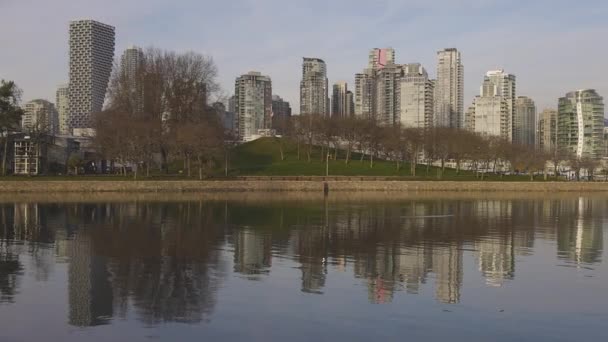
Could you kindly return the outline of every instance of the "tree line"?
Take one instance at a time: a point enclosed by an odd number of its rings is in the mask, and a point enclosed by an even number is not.
[[[567,169],[573,171],[576,178],[580,179],[582,170],[587,170],[591,179],[596,168],[600,166],[599,161],[584,157],[580,158],[569,151],[554,147],[545,151],[533,146],[515,144],[503,137],[482,135],[468,130],[438,127],[432,128],[421,128],[403,127],[399,125],[389,126],[380,125],[376,121],[364,118],[352,117],[330,117],[318,115],[301,115],[275,120],[275,129],[286,139],[295,143],[297,147],[297,158],[311,161],[313,148],[317,146],[321,148],[322,158],[341,159],[347,164],[351,163],[353,152],[358,152],[359,160],[368,162],[370,167],[374,167],[374,160],[382,159],[394,162],[397,169],[401,169],[405,164],[409,164],[410,174],[416,177],[416,168],[422,164],[426,167],[427,173],[432,165],[438,166],[438,177],[443,178],[447,166],[455,167],[457,175],[464,169],[474,172],[481,180],[486,174],[491,173],[503,176],[508,173],[527,173],[533,181],[535,175],[542,174],[546,180],[551,172],[556,178]],[[285,156],[281,143],[281,159]]]

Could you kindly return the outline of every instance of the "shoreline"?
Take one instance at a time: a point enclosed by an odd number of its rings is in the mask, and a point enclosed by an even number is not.
[[[337,192],[382,192],[386,193],[415,192],[574,192],[608,192],[608,182],[541,182],[461,181],[432,181],[330,180],[326,181],[318,180],[258,180],[216,180],[198,181],[192,180],[182,181],[174,180],[162,181],[146,180],[142,181],[70,180],[0,181],[0,193],[26,193],[30,194],[43,193],[191,193],[283,192],[323,193],[326,183],[330,193]]]
[[[472,191],[462,192],[437,192],[362,192],[358,192],[330,192],[327,197],[321,192],[284,192],[280,193],[264,192],[189,192],[183,193],[173,192],[155,193],[95,192],[35,193],[14,193],[0,194],[0,204],[51,203],[57,204],[62,203],[168,203],[209,202],[281,205],[289,204],[302,205],[315,202],[324,201],[335,204],[354,203],[380,203],[410,201],[433,201],[437,200],[448,201],[469,201],[486,200],[490,201],[529,200],[569,200],[581,197],[599,199],[607,199],[603,192],[587,192],[583,193],[569,192],[529,192],[525,193],[512,191],[492,192],[476,192]]]

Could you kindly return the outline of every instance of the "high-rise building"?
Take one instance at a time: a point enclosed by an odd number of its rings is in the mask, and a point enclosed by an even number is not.
[[[513,122],[513,142],[521,145],[534,146],[536,142],[535,133],[536,135],[536,107],[533,100],[525,96],[521,96],[516,98]]]
[[[54,104],[48,101],[40,99],[36,99],[25,104],[24,109],[24,114],[22,117],[22,129],[26,132],[35,132],[53,135],[57,134],[59,124],[58,115]]]
[[[362,73],[355,74],[355,106],[354,110],[356,116],[364,118],[373,118],[375,115],[375,106],[374,102],[375,94],[375,71],[372,69],[366,69]]]
[[[57,88],[56,95],[56,108],[58,115],[58,134],[65,135],[69,135],[70,133],[68,121],[69,109],[69,87],[66,83],[66,85],[61,85]]]
[[[372,48],[369,53],[369,57],[368,68],[375,70],[381,69],[390,64],[395,64],[395,50],[392,48]]]
[[[458,128],[463,126],[464,96],[464,67],[462,63],[460,52],[454,48],[449,48],[438,52],[437,78],[435,86],[435,92],[434,99],[435,103],[434,118],[434,125],[440,127],[449,127]]]
[[[326,65],[322,59],[316,58],[307,58],[303,58],[302,74],[302,78],[300,86],[300,114],[313,114],[325,116],[329,115],[328,83]]]
[[[261,75],[261,73],[252,71],[237,78],[235,84],[235,112],[238,140],[247,141],[254,139],[260,132],[260,130],[268,129],[271,127],[272,111],[272,89],[271,80],[269,77]]]
[[[114,27],[92,20],[79,20],[70,22],[69,33],[69,110],[68,121],[69,129],[91,127],[91,115],[102,110],[113,64],[115,40],[115,31]]]
[[[550,151],[554,150],[556,146],[557,130],[557,111],[553,109],[545,109],[540,115],[538,123],[538,128],[537,135],[538,145],[539,149],[546,151]]]
[[[604,127],[603,134],[603,149],[602,153],[603,153],[602,157],[604,158],[608,158],[608,127]]]
[[[508,140],[511,138],[511,128],[509,112],[507,102],[500,96],[480,96],[475,99],[475,109],[473,126],[475,132],[488,136],[499,136]]]
[[[475,130],[475,109],[477,96],[473,101],[472,103],[467,109],[465,113],[464,120],[464,129],[474,132]]]
[[[584,157],[597,158],[601,157],[602,153],[604,121],[604,106],[603,99],[594,89],[586,89],[567,93],[565,97],[560,98],[558,102],[557,129],[557,144],[559,149],[575,154],[579,158]]]
[[[473,131],[484,135],[499,136],[511,142],[512,138],[513,123],[512,125],[514,107],[513,96],[515,92],[515,76],[505,73],[501,70],[487,72],[480,90],[480,96],[477,96],[474,101],[474,110],[469,109],[463,123],[467,127]]]
[[[401,81],[403,77],[403,69],[401,65],[389,64],[377,71],[375,81],[375,121],[382,125],[392,125],[396,123],[400,120],[400,116],[401,104],[400,100],[401,94]]]
[[[332,104],[332,117],[347,117],[351,115],[347,111],[349,106],[347,96],[348,90],[348,86],[346,82],[342,81],[337,83],[333,85],[333,92],[331,104]]]
[[[506,73],[502,69],[490,71],[486,74],[486,79],[495,85],[494,92],[496,96],[501,96],[507,104],[507,112],[509,113],[511,128],[511,135],[510,140],[514,141],[515,118],[516,114],[515,110],[516,96],[516,79],[515,75]]]
[[[346,105],[345,112],[347,117],[353,117],[355,114],[354,110],[355,106],[354,101],[354,96],[353,92],[349,90],[349,91],[346,92]]]
[[[129,94],[129,109],[135,113],[142,113],[144,109],[143,96],[143,86],[142,71],[144,60],[144,54],[140,47],[132,46],[124,51],[121,57],[121,74],[125,83],[124,86],[128,88]]]
[[[273,95],[272,98],[272,105],[273,117],[281,117],[286,118],[291,117],[292,113],[291,107],[289,102],[285,100],[278,95]]]
[[[292,114],[291,111],[291,107],[289,102],[284,100],[278,95],[272,95],[272,128],[276,130],[279,134],[285,134],[285,120],[290,118]]]
[[[361,72],[355,75],[354,111],[355,116],[366,118],[376,118],[377,94],[377,73],[386,66],[395,64],[395,50],[391,48],[375,48],[370,50],[368,61],[368,67]]]
[[[400,101],[400,124],[404,127],[427,128],[432,126],[434,105],[433,99],[434,85],[432,80],[429,80],[427,72],[421,64],[417,63],[403,65],[404,74],[401,80],[400,92],[401,90]]]

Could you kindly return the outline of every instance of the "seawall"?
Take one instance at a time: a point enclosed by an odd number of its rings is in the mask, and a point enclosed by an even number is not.
[[[0,181],[0,192],[5,194],[16,193],[82,193],[105,192],[128,193],[169,193],[192,192],[322,192],[326,182],[330,192],[386,192],[390,193],[409,192],[422,192],[426,191],[435,192],[608,192],[608,182],[503,182],[489,181],[485,182],[469,181],[390,181],[368,180],[330,180],[326,181],[316,180],[229,180],[183,181],[178,180],[160,181],[148,180],[142,181],[82,180],[64,180]]]

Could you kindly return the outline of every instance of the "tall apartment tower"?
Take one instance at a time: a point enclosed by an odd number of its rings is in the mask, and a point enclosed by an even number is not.
[[[391,64],[395,64],[395,50],[392,48],[374,48],[370,50],[369,55],[368,68],[370,69],[377,70],[381,69],[385,66]]]
[[[462,63],[460,52],[454,48],[449,48],[438,52],[437,78],[435,86],[435,93],[434,98],[435,102],[434,119],[434,125],[441,127],[448,127],[459,128],[463,126],[464,96],[464,67]]]
[[[481,95],[476,97],[474,101],[474,110],[468,110],[465,120],[466,126],[471,127],[474,132],[489,136],[498,136],[510,141],[512,137],[512,117],[509,104],[507,99],[500,95],[501,93],[497,84],[486,76],[481,87]]]
[[[354,112],[357,117],[368,118],[374,118],[374,108],[375,80],[374,82],[375,74],[375,70],[367,68],[361,73],[355,74],[355,87]]]
[[[395,50],[391,48],[375,48],[370,50],[368,57],[368,67],[361,72],[355,75],[354,111],[356,116],[366,118],[376,118],[376,101],[377,97],[376,86],[376,81],[377,73],[386,66],[395,64]]]
[[[277,95],[272,95],[272,127],[277,133],[281,134],[285,134],[285,127],[286,119],[289,119],[292,115],[290,103]]]
[[[486,79],[495,85],[496,95],[501,96],[505,101],[507,105],[507,110],[509,114],[512,127],[511,130],[512,137],[510,138],[513,142],[515,139],[515,119],[516,113],[515,109],[516,99],[516,79],[515,75],[506,73],[502,69],[490,71],[486,74]]]
[[[347,117],[353,117],[355,114],[355,110],[354,112],[355,107],[354,100],[354,96],[353,92],[349,90],[349,91],[346,92],[346,105],[345,112]]]
[[[373,101],[375,104],[375,119],[378,124],[390,126],[397,123],[400,119],[401,101],[400,102],[401,92],[401,81],[403,77],[403,69],[401,65],[392,64],[388,64],[376,72],[375,83],[375,100]]]
[[[235,113],[237,133],[239,140],[244,141],[250,141],[260,134],[260,130],[271,128],[272,112],[272,87],[270,78],[262,75],[258,72],[253,71],[236,78],[235,86]]]
[[[91,127],[91,114],[102,111],[109,79],[112,71],[115,42],[115,31],[114,27],[92,20],[80,20],[69,22],[69,106],[68,123],[69,129]]]
[[[557,127],[557,145],[559,149],[572,153],[580,158],[583,157],[598,158],[602,156],[604,122],[604,107],[603,98],[593,89],[585,89],[567,93],[565,97],[560,98],[558,102]]]
[[[515,102],[515,106],[513,122],[513,143],[534,147],[536,143],[536,107],[534,101],[528,97],[524,96],[518,96]]]
[[[333,85],[333,91],[331,104],[332,106],[332,117],[350,117],[349,107],[348,90],[348,86],[346,82],[342,81]]]
[[[554,150],[556,146],[557,132],[557,111],[553,109],[546,109],[540,113],[538,124],[537,138],[537,142],[539,149],[543,150],[548,152]]]
[[[300,114],[316,114],[328,117],[329,113],[328,82],[326,64],[321,58],[303,58],[302,75],[302,80],[300,86]]]
[[[476,97],[473,101],[473,103],[469,106],[465,112],[464,117],[463,124],[464,124],[463,128],[470,131],[474,132],[475,130],[475,113],[476,101],[478,97]]]
[[[24,109],[24,114],[22,118],[22,129],[27,132],[38,132],[53,135],[57,134],[59,124],[58,115],[54,104],[48,101],[40,99],[36,99],[25,104]]]
[[[58,134],[65,135],[69,135],[70,133],[68,121],[69,109],[69,86],[66,84],[58,86],[56,93],[56,108],[58,115]]]
[[[135,46],[128,47],[130,48],[125,49],[121,57],[121,74],[122,78],[125,83],[124,86],[128,87],[129,93],[129,100],[130,110],[135,113],[142,113],[144,109],[144,100],[143,98],[144,94],[142,74],[142,70],[144,61],[144,55],[142,49]]]
[[[433,97],[434,87],[433,81],[429,80],[427,72],[421,64],[417,63],[403,65],[403,75],[400,88],[401,93],[400,98],[400,123],[403,127],[428,128],[432,126],[434,105]]]

